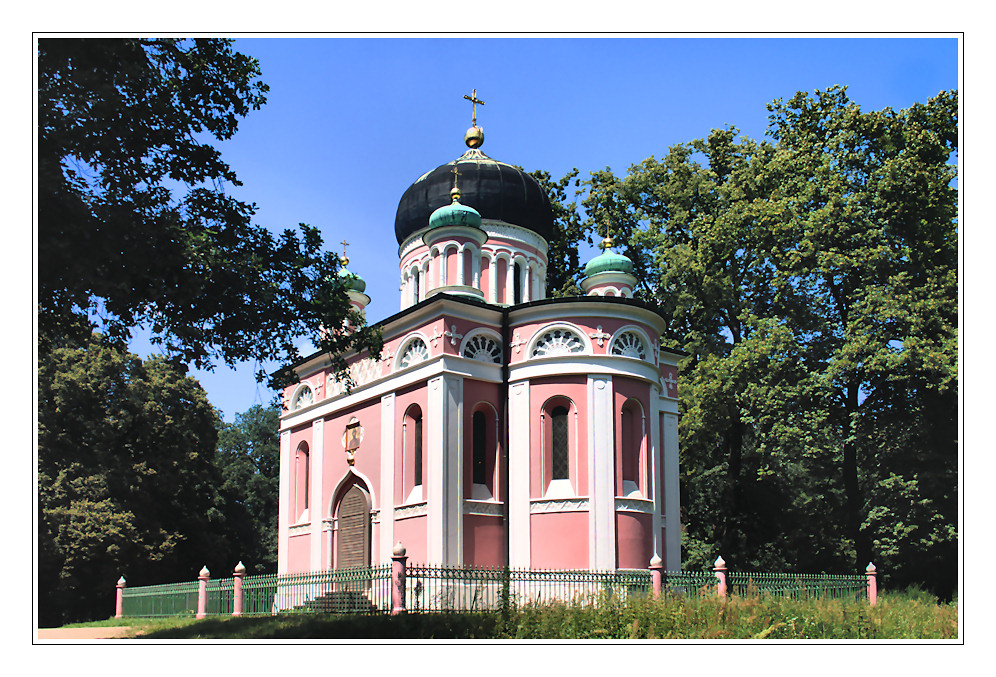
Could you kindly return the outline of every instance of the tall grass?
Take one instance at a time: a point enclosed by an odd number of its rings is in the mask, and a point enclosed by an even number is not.
[[[865,601],[821,599],[796,600],[766,595],[733,596],[723,600],[712,595],[698,596],[663,595],[659,600],[634,595],[626,599],[604,596],[594,606],[561,602],[522,606],[504,617],[499,613],[467,613],[407,614],[399,616],[345,616],[310,614],[289,614],[258,618],[210,618],[202,620],[177,619],[171,628],[166,618],[145,626],[143,637],[158,639],[297,639],[370,638],[387,640],[408,639],[645,639],[654,640],[699,639],[725,640],[806,639],[854,640],[859,639],[958,639],[958,602],[942,604],[925,592],[883,594],[874,608]],[[129,625],[140,619],[117,619],[114,624]]]

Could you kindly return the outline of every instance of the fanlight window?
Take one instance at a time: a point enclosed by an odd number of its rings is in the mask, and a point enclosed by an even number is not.
[[[635,332],[625,332],[618,336],[612,346],[611,354],[646,360],[647,356],[646,349],[642,340]]]
[[[406,348],[398,365],[403,369],[424,361],[428,359],[429,355],[428,348],[422,339],[416,338]]]
[[[501,359],[501,348],[495,340],[485,335],[475,335],[466,344],[463,351],[463,357],[489,363],[500,363]]]
[[[584,343],[578,335],[568,329],[556,328],[544,333],[536,344],[532,352],[532,357],[553,356],[584,352]]]
[[[292,402],[291,409],[294,410],[309,406],[313,403],[314,396],[310,387],[304,385],[295,395]]]

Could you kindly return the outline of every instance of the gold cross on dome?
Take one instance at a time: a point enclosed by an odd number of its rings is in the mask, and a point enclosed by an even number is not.
[[[349,244],[345,239],[340,243],[343,245],[343,257],[346,257],[346,247],[350,245]]]
[[[461,175],[456,166],[454,166],[450,171],[454,176],[454,188],[458,187],[457,186],[457,180],[459,175]]]
[[[476,104],[485,105],[485,102],[476,98],[476,89],[473,88],[472,95],[464,95],[464,98],[472,102],[473,106],[472,115],[472,126],[476,127]]]

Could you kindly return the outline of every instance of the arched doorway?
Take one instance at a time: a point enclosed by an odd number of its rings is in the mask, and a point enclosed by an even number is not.
[[[336,511],[337,530],[336,537],[336,568],[370,567],[371,558],[370,548],[371,530],[370,504],[368,493],[355,481],[342,496]]]

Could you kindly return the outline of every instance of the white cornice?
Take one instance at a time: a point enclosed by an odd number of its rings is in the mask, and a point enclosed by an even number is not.
[[[511,366],[509,378],[510,382],[562,375],[578,375],[601,374],[637,378],[653,385],[659,384],[660,377],[659,372],[652,363],[627,357],[612,355],[570,354],[556,356],[531,358]]]
[[[559,321],[567,319],[594,317],[599,319],[608,318],[640,322],[653,328],[659,336],[666,330],[666,322],[656,313],[643,307],[608,301],[600,297],[579,297],[569,303],[549,303],[523,307],[510,307],[510,325],[513,327],[531,323]]]

